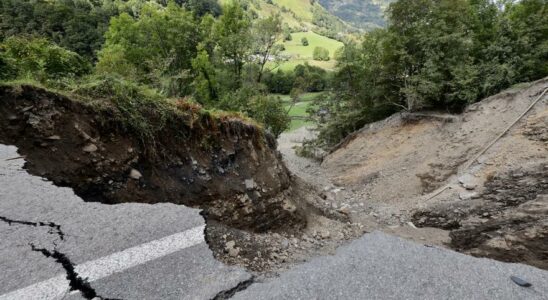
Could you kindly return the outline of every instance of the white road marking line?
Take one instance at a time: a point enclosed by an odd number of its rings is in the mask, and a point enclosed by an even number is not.
[[[183,249],[197,245],[205,241],[203,236],[204,226],[200,226],[169,236],[137,246],[91,261],[76,266],[75,269],[81,278],[87,278],[89,283],[128,269],[165,256],[176,252]],[[66,274],[62,274],[47,280],[32,285],[0,296],[0,300],[56,300],[62,298],[69,290],[69,283],[66,278]]]

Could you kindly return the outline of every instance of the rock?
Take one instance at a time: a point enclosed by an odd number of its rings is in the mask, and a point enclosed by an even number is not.
[[[244,182],[244,184],[247,190],[251,190],[255,189],[255,183],[253,179],[246,179]]]
[[[470,174],[465,174],[458,178],[459,183],[466,189],[469,190],[474,190],[477,186],[476,180],[475,177]]]
[[[98,147],[94,144],[89,144],[85,146],[82,150],[87,153],[92,153],[97,151],[98,149]]]
[[[239,253],[239,248],[235,248],[236,243],[233,241],[229,241],[225,243],[225,248],[230,256],[233,257],[237,257]]]
[[[510,276],[511,280],[518,285],[524,287],[531,287],[532,285],[532,284],[516,276]]]
[[[345,206],[337,210],[339,212],[346,215],[350,215],[351,212],[349,208]]]
[[[407,224],[411,227],[415,229],[417,229],[417,227],[411,222],[407,222]]]
[[[228,254],[232,257],[237,257],[239,254],[239,249],[237,248],[233,248],[228,250]]]
[[[475,192],[463,192],[459,194],[459,198],[462,200],[466,200],[475,199],[479,198],[479,194]]]
[[[61,139],[60,136],[56,135],[52,135],[52,136],[45,138],[48,140],[59,140]]]
[[[141,173],[137,170],[135,169],[131,169],[129,176],[130,178],[135,180],[139,180],[143,177]]]
[[[477,184],[465,183],[467,184],[463,184],[463,187],[467,190],[474,190],[477,186]]]
[[[319,237],[321,237],[323,239],[328,239],[330,236],[330,232],[326,230],[321,230],[319,233]]]

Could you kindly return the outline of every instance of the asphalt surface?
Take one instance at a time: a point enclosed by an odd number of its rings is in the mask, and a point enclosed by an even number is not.
[[[255,284],[235,295],[234,299],[548,299],[548,272],[524,265],[503,263],[487,259],[480,259],[443,249],[427,247],[381,233],[376,231],[338,249],[336,255],[316,258],[283,274],[278,278]],[[516,276],[526,280],[532,284],[530,288],[521,287],[511,281],[510,276]]]
[[[86,203],[67,188],[60,188],[39,177],[30,175],[23,169],[24,161],[17,153],[15,147],[0,145],[0,300],[41,299],[84,299],[84,293],[71,291],[67,275],[75,274],[84,280],[97,296],[114,299],[210,299],[222,292],[235,290],[227,296],[236,299],[548,299],[548,272],[528,266],[475,258],[447,250],[424,246],[377,232],[365,236],[338,249],[335,255],[315,258],[286,272],[275,278],[256,280],[250,284],[252,276],[241,268],[225,266],[214,259],[203,238],[204,221],[198,210],[170,204],[149,205],[129,204],[110,206],[97,203]],[[522,287],[511,281],[510,276],[516,276],[531,283],[532,287]],[[61,253],[69,262],[68,267],[74,267],[73,274],[67,269],[67,262],[45,254]]]
[[[19,157],[15,147],[0,145],[0,299],[83,299],[81,293],[70,292],[66,269],[53,257],[47,257],[42,253],[31,248],[61,252],[71,261],[78,275],[87,279],[97,295],[106,298],[131,299],[210,299],[220,292],[234,287],[252,276],[242,269],[226,266],[215,260],[204,240],[203,231],[204,221],[198,210],[170,204],[149,205],[129,204],[110,206],[98,203],[87,203],[78,197],[68,188],[59,188],[39,177],[29,175],[23,168],[24,160]]]

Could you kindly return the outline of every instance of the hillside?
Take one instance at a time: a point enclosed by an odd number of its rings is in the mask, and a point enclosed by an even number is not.
[[[511,262],[522,262],[546,269],[546,238],[548,234],[547,218],[548,168],[548,107],[546,101],[548,89],[548,78],[519,86],[469,106],[462,115],[452,115],[432,112],[419,114],[396,114],[389,118],[366,126],[349,137],[319,164],[295,156],[293,148],[300,141],[311,138],[311,133],[304,128],[282,136],[279,143],[289,169],[324,192],[325,204],[349,215],[354,222],[362,224],[368,230],[380,230],[425,244],[447,247],[469,254]]]
[[[281,64],[279,68],[285,71],[294,69],[296,65],[301,64],[308,63],[311,65],[317,66],[327,70],[332,70],[335,66],[335,61],[334,59],[336,51],[345,45],[342,42],[323,36],[312,31],[307,32],[302,32],[292,33],[292,40],[283,42],[285,50],[281,52],[281,55],[286,57],[290,60]],[[330,59],[329,61],[319,61],[313,60],[313,52],[316,47],[324,47],[329,51]],[[303,46],[301,41],[304,37],[309,41],[309,46]]]
[[[386,21],[384,17],[384,11],[393,0],[319,0],[320,4],[330,12],[344,21],[358,28],[367,29],[371,29],[386,26]]]
[[[277,14],[281,16],[285,26],[289,27],[292,32],[302,32],[312,30],[319,32],[325,35],[334,37],[339,34],[343,34],[353,30],[340,19],[332,14],[316,1],[304,0],[244,0],[239,2],[243,2],[251,12],[259,17],[266,17]],[[221,4],[229,3],[233,0],[219,0]]]

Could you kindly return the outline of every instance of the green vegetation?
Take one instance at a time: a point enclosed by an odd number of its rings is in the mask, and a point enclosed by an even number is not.
[[[329,52],[326,48],[322,47],[315,47],[313,54],[313,59],[319,61],[329,61],[330,59],[330,54]]]
[[[279,67],[281,69],[285,71],[292,71],[297,65],[306,63],[323,68],[323,69],[332,70],[335,68],[335,59],[334,55],[338,49],[342,48],[345,44],[336,40],[325,37],[314,32],[308,31],[310,32],[302,32],[292,33],[292,41],[287,41],[283,42],[285,50],[279,54],[288,59],[286,61],[282,62]],[[314,60],[314,51],[316,47],[321,47],[327,50],[329,59],[322,61]],[[309,46],[302,46],[302,40],[307,39]]]
[[[289,126],[289,119],[282,103],[269,97],[262,77],[268,70],[264,67],[271,57],[275,57],[279,49],[276,45],[282,34],[281,19],[277,16],[256,20],[237,2],[224,6],[221,15],[215,18],[218,12],[213,2],[179,1],[152,1],[138,0],[127,2],[106,0],[96,4],[84,0],[34,1],[10,1],[1,3],[2,15],[15,15],[13,24],[3,23],[0,44],[0,79],[8,81],[23,79],[34,80],[46,86],[73,91],[84,97],[98,97],[117,106],[130,128],[142,133],[144,138],[151,138],[152,133],[141,110],[150,111],[153,102],[162,105],[160,98],[177,97],[191,99],[209,110],[224,110],[240,112],[259,121],[274,135],[278,135]],[[94,23],[100,31],[88,28],[77,34],[69,29],[70,21],[77,23],[83,11],[87,13],[109,11],[98,15],[111,17],[100,18],[92,14]],[[69,40],[78,40],[90,47],[85,49],[75,48],[84,56],[59,46],[49,40],[65,43]],[[46,29],[32,23],[37,16],[44,16]],[[62,18],[47,15],[62,11]],[[88,37],[94,37],[94,42],[82,42]],[[58,23],[49,29],[49,21]],[[39,36],[31,39],[26,35]],[[25,22],[33,25],[24,27]],[[153,94],[161,97],[147,97]],[[58,32],[48,32],[54,29]]]
[[[308,125],[313,125],[314,123],[310,118],[308,111],[313,107],[313,101],[323,94],[320,92],[315,93],[306,93],[299,95],[297,102],[293,102],[293,101],[289,95],[278,95],[283,102],[286,110],[291,120],[289,131],[292,131]]]
[[[171,98],[179,98],[179,106],[201,106],[206,111],[231,111],[225,115],[239,115],[252,118],[263,124],[265,129],[277,136],[290,126],[290,117],[303,117],[306,111],[322,121],[319,142],[329,146],[365,124],[385,117],[400,110],[438,109],[448,111],[460,111],[467,105],[517,83],[548,76],[547,2],[543,0],[504,1],[474,0],[438,0],[396,1],[387,8],[388,28],[372,30],[361,38],[346,38],[351,29],[324,9],[318,1],[302,0],[291,1],[233,0],[188,0],[97,0],[5,0],[0,3],[0,80],[7,82],[36,82],[44,86],[105,102],[116,107],[128,129],[142,133],[143,139],[152,139],[157,130],[169,122],[161,118],[152,124],[147,123],[147,112],[154,110],[164,111]],[[291,123],[293,129],[306,120],[301,118]],[[344,9],[329,1],[329,9]],[[310,93],[323,92],[308,101]],[[356,1],[344,0],[346,4],[359,5]],[[375,0],[383,8],[387,1]]]
[[[43,38],[8,37],[0,46],[0,79],[31,78],[44,82],[48,82],[80,76],[90,71],[90,65],[78,54],[60,47],[53,43]]]
[[[321,101],[316,104],[318,108],[329,112],[331,117],[320,133],[320,141],[325,145],[335,144],[345,136],[367,123],[381,119],[399,110],[414,111],[424,109],[438,109],[448,111],[460,111],[467,105],[519,82],[534,80],[548,75],[548,33],[547,2],[543,0],[504,1],[502,6],[487,0],[432,0],[406,1],[400,0],[390,5],[388,12],[390,26],[366,34],[361,44],[350,43],[337,54],[337,72],[333,81],[334,101]]]

